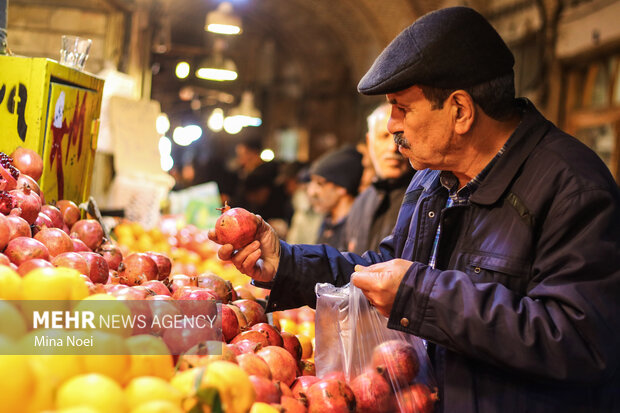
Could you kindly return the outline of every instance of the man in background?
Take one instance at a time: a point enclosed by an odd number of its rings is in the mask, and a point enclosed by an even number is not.
[[[375,176],[369,187],[356,198],[350,211],[345,228],[345,237],[347,241],[347,250],[360,255],[369,250],[377,251],[380,241],[391,233],[395,224],[405,191],[415,171],[410,166],[408,160],[399,153],[398,148],[391,134],[387,129],[387,123],[390,117],[391,105],[386,102],[375,109],[367,118],[368,128],[366,139],[368,154],[374,168]]]
[[[346,250],[346,240],[344,236],[344,229],[348,215],[357,193],[363,170],[362,163],[362,155],[352,147],[344,147],[344,148],[325,154],[314,162],[310,169],[311,180],[308,187],[308,193],[314,209],[317,213],[326,214],[319,232],[318,243],[326,244],[341,250]]]

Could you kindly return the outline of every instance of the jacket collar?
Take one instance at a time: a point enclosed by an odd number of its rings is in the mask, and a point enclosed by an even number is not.
[[[514,132],[510,139],[505,153],[496,163],[489,172],[487,176],[472,195],[470,201],[477,204],[490,205],[498,201],[498,200],[506,190],[522,165],[538,143],[552,126],[552,123],[543,117],[529,100],[521,97],[519,104],[523,111],[523,117],[521,122]]]

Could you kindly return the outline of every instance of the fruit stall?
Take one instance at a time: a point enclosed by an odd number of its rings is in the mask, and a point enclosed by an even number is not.
[[[62,412],[138,413],[211,412],[432,412],[436,395],[426,384],[415,382],[420,364],[414,351],[404,342],[386,342],[373,349],[372,364],[352,378],[337,370],[318,377],[315,362],[315,310],[305,307],[265,314],[268,291],[254,286],[232,264],[217,259],[218,245],[208,239],[207,231],[188,224],[182,215],[161,216],[160,224],[152,228],[119,217],[104,224],[97,211],[63,198],[47,203],[37,181],[44,163],[35,151],[21,147],[8,154],[0,154],[0,368],[0,405],[3,411],[15,413]],[[217,320],[215,334],[185,323],[179,328],[110,328],[102,330],[56,330],[45,325],[46,337],[37,343],[42,332],[35,329],[37,321],[28,311],[32,306],[57,304],[67,318],[99,302],[108,311],[118,311],[153,321],[157,316],[181,316],[187,321],[190,302],[202,304],[201,311],[209,307]],[[242,239],[247,226],[253,226],[245,211],[225,206],[216,225],[228,230],[215,232],[219,241],[243,246],[252,240]],[[39,348],[70,339],[87,347],[97,341],[99,351],[43,351]],[[238,220],[242,225],[235,236],[229,239]],[[336,347],[322,351],[339,352]]]

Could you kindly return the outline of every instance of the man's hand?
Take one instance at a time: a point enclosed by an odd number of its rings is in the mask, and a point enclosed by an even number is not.
[[[241,272],[260,282],[268,282],[272,280],[276,273],[279,264],[280,254],[280,246],[279,239],[272,227],[259,217],[260,221],[255,241],[234,252],[232,244],[225,244],[220,247],[218,251],[218,257],[225,261],[231,261],[236,267]],[[216,243],[215,230],[211,229],[208,233],[209,238]]]
[[[359,265],[355,265],[355,271],[351,276],[351,280],[356,287],[360,288],[373,306],[383,315],[388,317],[390,313],[400,284],[405,274],[413,263],[410,261],[399,259],[394,259],[389,261],[375,264],[366,267]]]

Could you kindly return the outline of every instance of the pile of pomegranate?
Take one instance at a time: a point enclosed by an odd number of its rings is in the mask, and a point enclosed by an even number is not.
[[[187,314],[187,303],[198,301],[221,302],[221,342],[214,342],[211,330],[193,328],[167,329],[153,332],[160,335],[172,354],[185,354],[176,358],[180,371],[206,365],[217,358],[237,363],[248,375],[256,394],[256,401],[280,406],[288,412],[382,412],[395,411],[425,413],[432,411],[436,395],[426,386],[415,381],[420,366],[414,350],[402,342],[387,342],[377,347],[368,371],[348,383],[342,373],[334,373],[320,379],[316,376],[312,359],[302,359],[302,345],[295,334],[283,332],[269,323],[263,306],[245,294],[243,288],[234,288],[232,283],[211,272],[185,275],[174,270],[175,263],[166,255],[156,252],[130,252],[105,237],[103,229],[97,220],[84,218],[76,204],[69,200],[61,200],[51,205],[46,204],[37,182],[41,175],[43,164],[35,152],[21,148],[9,155],[0,152],[0,265],[9,266],[22,276],[34,269],[48,267],[69,267],[79,271],[92,294],[108,294],[131,303],[145,300],[158,301],[158,306],[148,308],[152,315]],[[232,244],[236,250],[254,241],[260,220],[245,209],[225,207],[216,227],[216,238],[223,244]],[[214,343],[219,355],[192,352],[200,342],[208,348]],[[145,311],[143,306],[131,311]],[[135,329],[134,334],[145,333]]]

